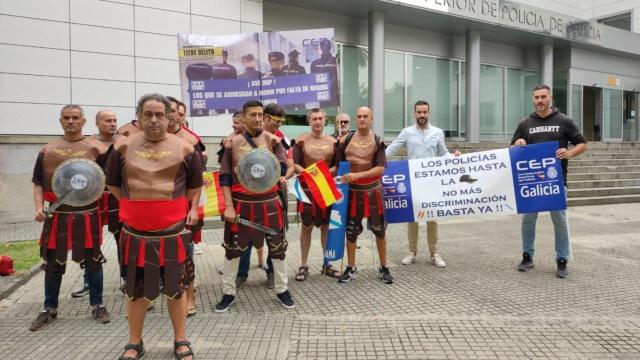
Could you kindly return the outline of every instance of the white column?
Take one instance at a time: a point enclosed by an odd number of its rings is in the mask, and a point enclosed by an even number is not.
[[[465,134],[466,142],[479,142],[480,138],[480,48],[480,32],[476,30],[466,32],[466,86],[465,90],[466,106],[466,130]]]
[[[374,132],[384,138],[384,67],[384,35],[385,25],[383,12],[373,12],[369,14],[368,23],[368,40],[369,50],[368,77],[369,105],[372,109],[374,118],[373,125]]]
[[[552,90],[553,88],[553,44],[544,44],[541,48],[541,76],[542,84],[547,84]]]

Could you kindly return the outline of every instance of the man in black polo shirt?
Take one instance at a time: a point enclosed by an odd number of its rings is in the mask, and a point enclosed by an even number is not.
[[[587,141],[571,119],[559,112],[551,106],[552,98],[549,86],[545,85],[538,85],[533,92],[533,101],[536,111],[519,124],[511,141],[511,145],[520,146],[551,141],[559,141],[559,148],[556,152],[557,159],[561,159],[565,188],[567,184],[568,159],[575,157],[587,150]],[[567,264],[570,254],[569,234],[565,210],[550,211],[550,213],[554,226],[557,269],[556,275],[562,279],[568,276]],[[523,260],[517,267],[520,272],[525,272],[534,267],[533,261],[535,234],[535,229],[538,213],[528,213],[523,215],[522,228]],[[572,149],[567,149],[569,142],[574,145]]]

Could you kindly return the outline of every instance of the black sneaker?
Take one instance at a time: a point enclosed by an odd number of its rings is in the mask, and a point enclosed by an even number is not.
[[[106,307],[102,306],[96,306],[92,311],[92,315],[96,322],[100,324],[105,324],[110,322],[110,315],[107,310]]]
[[[88,284],[83,284],[83,286],[72,291],[71,296],[71,297],[76,298],[84,297],[84,296],[88,295],[90,290]]]
[[[567,264],[567,260],[565,259],[561,259],[557,261],[557,269],[556,273],[557,277],[562,278],[566,278],[569,274],[568,275]]]
[[[359,273],[357,268],[352,268],[348,265],[342,274],[339,280],[340,283],[346,283],[353,279],[357,278],[358,274]]]
[[[223,313],[227,311],[234,303],[236,299],[233,295],[224,294],[221,301],[215,306],[215,312],[218,313]]]
[[[42,329],[50,323],[53,320],[57,317],[57,312],[47,309],[45,309],[39,313],[38,317],[29,325],[29,330],[33,331],[37,331]]]
[[[526,272],[535,266],[531,257],[528,253],[523,253],[523,258],[521,262],[517,267],[517,270],[521,272]]]
[[[246,284],[247,280],[247,277],[237,276],[235,282],[236,290],[240,289],[242,287]]]
[[[391,275],[388,267],[379,267],[378,270],[378,276],[384,283],[388,284],[392,284],[394,280],[393,276]]]
[[[278,294],[277,295],[277,299],[278,298],[282,306],[287,309],[291,309],[295,308],[295,304],[294,301],[291,296],[290,292],[287,290],[283,292]]]

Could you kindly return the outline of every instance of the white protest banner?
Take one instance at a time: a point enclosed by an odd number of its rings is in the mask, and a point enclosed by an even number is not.
[[[457,216],[478,216],[496,214],[511,214],[566,209],[566,203],[561,164],[554,154],[558,147],[557,142],[539,144],[467,154],[456,157],[441,157],[389,162],[382,180],[385,191],[385,215],[388,223],[417,222]]]

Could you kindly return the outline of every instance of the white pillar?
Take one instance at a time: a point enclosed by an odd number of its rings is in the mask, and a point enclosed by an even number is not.
[[[544,44],[541,48],[541,78],[542,84],[546,84],[553,90],[553,44]]]
[[[466,86],[465,90],[466,106],[466,127],[465,136],[466,142],[480,142],[480,50],[480,32],[476,30],[466,32]]]
[[[373,12],[369,14],[368,23],[368,42],[369,48],[368,77],[369,105],[372,109],[374,118],[373,125],[374,132],[384,138],[384,80],[385,76],[384,71],[384,35],[385,25],[383,12]]]

